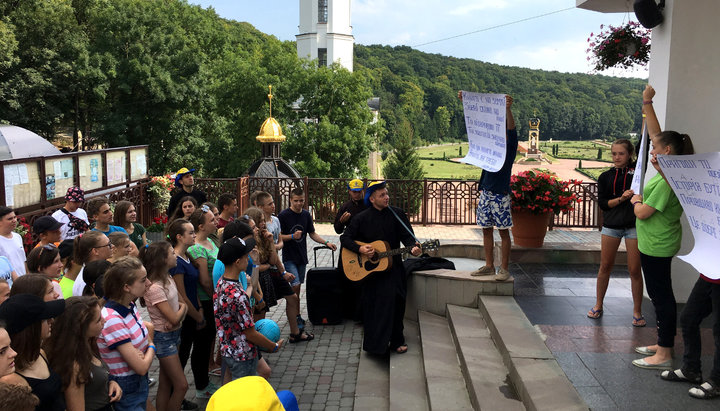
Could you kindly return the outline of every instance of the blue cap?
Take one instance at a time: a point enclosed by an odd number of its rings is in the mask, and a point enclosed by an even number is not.
[[[370,197],[376,190],[381,189],[386,187],[386,182],[384,181],[376,181],[368,184],[367,188],[365,193],[364,202],[367,207],[371,206]]]

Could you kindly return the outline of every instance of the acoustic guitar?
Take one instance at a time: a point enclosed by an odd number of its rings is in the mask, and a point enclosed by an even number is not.
[[[371,243],[367,243],[356,241],[357,245],[371,245],[375,251],[374,255],[368,259],[367,255],[355,253],[345,248],[342,249],[341,255],[343,266],[343,270],[347,278],[353,281],[360,281],[372,272],[380,271],[384,271],[392,267],[392,256],[409,252],[415,245],[407,247],[395,249],[390,249],[389,243],[379,240]],[[430,240],[419,245],[423,252],[429,249],[437,249],[439,246],[439,240]]]

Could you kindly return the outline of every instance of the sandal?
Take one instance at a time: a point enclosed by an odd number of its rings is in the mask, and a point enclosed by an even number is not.
[[[590,308],[592,309],[588,312],[587,317],[593,319],[599,319],[602,317],[603,313],[603,309],[595,310],[594,308]]]
[[[710,399],[720,397],[720,386],[714,385],[709,381],[707,381],[702,384],[696,387],[691,388],[688,393],[691,397],[701,399]]]
[[[405,344],[398,346],[394,351],[398,354],[403,354],[407,352],[408,351],[408,347],[407,344]]]
[[[632,325],[635,327],[645,327],[647,323],[643,316],[641,315],[642,316],[638,317],[633,316],[633,318]]]
[[[290,334],[289,341],[291,343],[307,342],[313,340],[315,336],[311,333],[305,332],[306,331],[302,331],[297,334]]]
[[[675,382],[690,382],[698,384],[702,381],[702,375],[699,373],[689,372],[685,372],[681,369],[672,370],[664,371],[660,375],[663,380]]]

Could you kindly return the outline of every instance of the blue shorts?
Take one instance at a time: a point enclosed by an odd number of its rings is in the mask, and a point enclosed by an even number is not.
[[[291,261],[284,261],[283,263],[285,267],[286,271],[287,271],[295,275],[295,279],[289,284],[292,286],[296,286],[300,284],[304,283],[307,264],[297,264]]]
[[[511,199],[510,194],[496,194],[487,190],[482,190],[479,194],[477,212],[476,210],[477,221],[477,225],[483,228],[489,228],[496,227],[499,229],[508,229],[512,227],[511,206]]]
[[[145,411],[149,390],[149,383],[147,375],[141,376],[137,374],[131,374],[133,375],[116,377],[110,376],[110,379],[116,381],[122,390],[122,397],[116,402],[112,403],[114,410],[119,411]]]
[[[162,332],[156,331],[154,335],[154,342],[157,350],[156,355],[158,358],[162,358],[178,354],[178,347],[180,338],[181,328],[178,329],[170,332]]]
[[[233,380],[248,376],[257,376],[257,367],[259,359],[258,356],[250,360],[242,361],[236,360],[236,359],[223,356],[222,358],[222,362],[225,367],[230,370],[231,375]]]
[[[627,228],[610,228],[603,226],[600,234],[611,237],[618,238],[633,239],[637,239],[637,233],[635,227]]]

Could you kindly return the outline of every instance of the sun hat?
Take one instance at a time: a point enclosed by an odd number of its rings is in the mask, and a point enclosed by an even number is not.
[[[84,190],[83,191],[80,187],[74,186],[73,187],[69,187],[67,191],[65,196],[65,200],[69,202],[81,202],[85,201]]]

